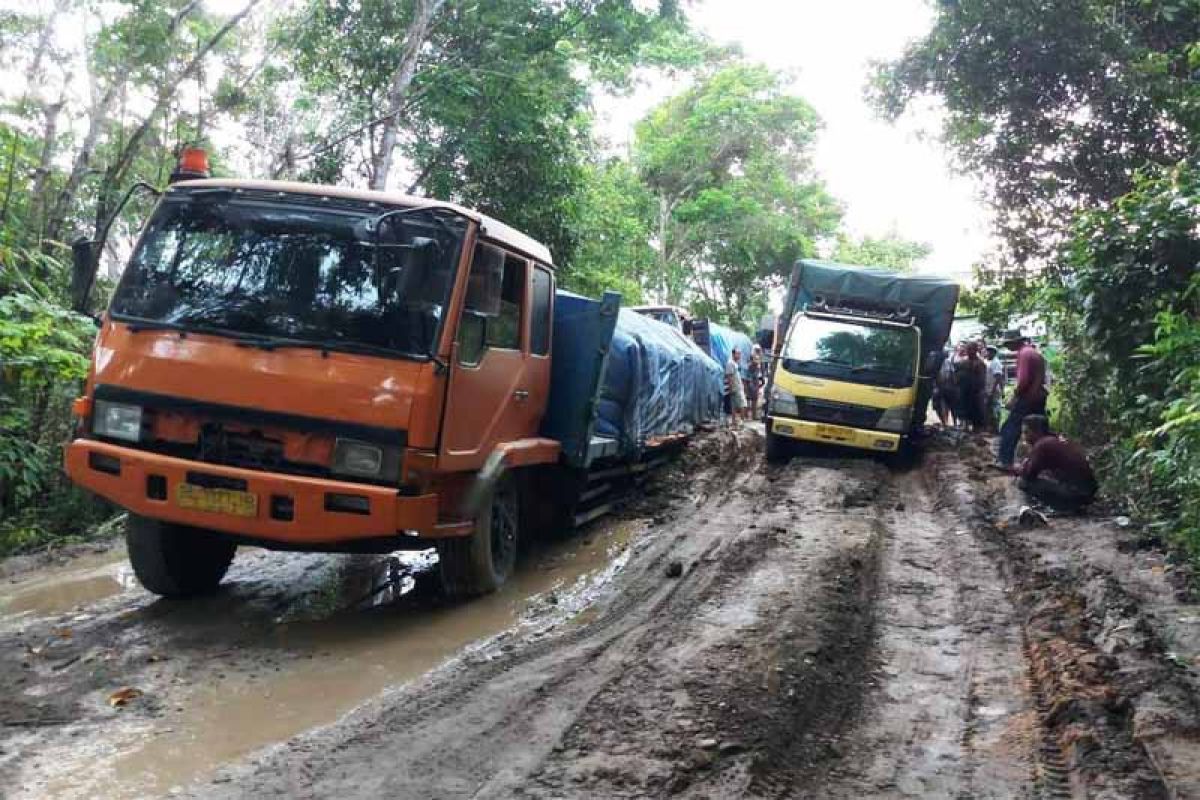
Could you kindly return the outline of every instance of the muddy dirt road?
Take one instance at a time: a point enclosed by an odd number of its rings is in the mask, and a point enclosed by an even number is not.
[[[119,553],[100,553],[17,574],[0,591],[0,781],[7,797],[488,797],[573,798],[664,797],[1200,797],[1200,617],[1186,569],[1169,561],[1154,541],[1107,518],[1052,519],[1048,527],[1024,528],[1013,521],[1020,502],[1007,478],[987,472],[987,442],[939,437],[916,468],[892,469],[873,461],[808,454],[780,467],[763,465],[758,434],[708,436],[652,481],[623,516],[533,551],[515,584],[498,595],[458,607],[442,604],[423,572],[383,559],[240,553],[227,589],[203,603],[169,604],[130,586]],[[114,691],[137,690],[123,706],[110,706]]]

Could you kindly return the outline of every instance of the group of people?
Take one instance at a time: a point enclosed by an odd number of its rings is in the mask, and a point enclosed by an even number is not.
[[[1015,352],[1017,365],[1016,385],[1007,403],[1008,415],[1000,431],[996,467],[1017,477],[1019,488],[1031,497],[1059,510],[1077,510],[1091,504],[1098,490],[1098,483],[1084,451],[1079,445],[1053,433],[1046,412],[1048,396],[1045,358],[1026,336],[1013,335],[1004,344]],[[1014,464],[1019,439],[1024,439],[1027,446],[1026,457],[1020,465]]]
[[[933,398],[935,412],[943,426],[951,425],[978,432],[995,432],[998,427],[1001,401],[1006,383],[1005,369],[997,348],[978,341],[968,341],[959,344],[954,352],[945,354],[936,376]]]
[[[724,366],[724,393],[723,397],[724,411],[733,426],[737,426],[741,421],[755,419],[758,415],[758,401],[766,378],[762,348],[759,344],[754,344],[747,362],[743,364],[743,355],[739,348],[734,348]]]

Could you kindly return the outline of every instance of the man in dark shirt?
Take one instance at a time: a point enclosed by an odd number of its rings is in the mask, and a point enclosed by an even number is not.
[[[1048,421],[1044,415],[1026,415],[1022,425],[1023,437],[1030,447],[1029,455],[1021,466],[1012,470],[1019,478],[1018,486],[1026,493],[1054,508],[1067,511],[1077,510],[1090,504],[1094,499],[1098,488],[1095,476],[1081,447],[1059,436],[1050,433]]]
[[[1004,340],[1005,347],[1017,352],[1017,369],[1016,386],[1012,397],[1008,404],[1009,413],[1000,431],[998,466],[1007,469],[1013,465],[1017,443],[1022,431],[1022,421],[1027,415],[1045,413],[1047,394],[1045,386],[1046,367],[1044,358],[1032,345],[1029,339],[1016,332]]]

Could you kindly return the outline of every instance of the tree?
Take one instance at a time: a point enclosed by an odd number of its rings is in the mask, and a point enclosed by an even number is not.
[[[763,67],[735,61],[719,63],[698,76],[695,85],[657,107],[637,125],[632,161],[655,199],[655,234],[658,262],[647,287],[662,300],[677,304],[690,297],[707,312],[741,323],[760,307],[767,288],[786,273],[797,258],[812,254],[815,240],[834,232],[841,212],[813,171],[810,156],[820,121],[807,102],[788,93],[780,76]]]
[[[572,201],[573,234],[578,243],[571,260],[559,263],[559,280],[563,288],[596,297],[605,290],[619,291],[625,304],[638,303],[642,298],[642,283],[653,270],[656,255],[651,245],[653,212],[653,198],[626,161],[615,159],[610,161],[590,164],[585,167],[582,185]]]
[[[906,240],[894,231],[885,236],[879,238],[867,236],[853,238],[845,234],[839,234],[833,260],[838,262],[857,265],[885,267],[898,272],[909,272],[920,262],[932,253],[932,248],[928,243]]]
[[[999,228],[1015,266],[1043,262],[1067,232],[1075,213],[1117,199],[1132,188],[1136,173],[1148,164],[1172,165],[1192,152],[1200,114],[1195,91],[1195,69],[1200,66],[1200,5],[1194,0],[1131,3],[1118,0],[1013,0],[1008,2],[966,0],[936,4],[933,29],[894,62],[879,66],[871,93],[884,116],[897,118],[923,95],[937,95],[947,112],[943,135],[966,169],[988,175]]]
[[[285,141],[287,171],[305,174],[320,157],[320,176],[326,180],[361,178],[376,189],[394,182],[408,191],[460,201],[502,218],[546,242],[559,259],[569,259],[576,244],[568,203],[585,181],[582,167],[593,148],[587,106],[593,86],[622,86],[635,64],[682,63],[695,56],[683,19],[672,1],[648,4],[627,0],[500,0],[478,4],[396,3],[382,0],[318,2],[313,0],[282,25],[276,37],[287,41],[279,61],[294,63],[299,86],[297,136]],[[423,32],[424,39],[413,55],[412,37]],[[420,17],[422,11],[431,16],[427,26]]]

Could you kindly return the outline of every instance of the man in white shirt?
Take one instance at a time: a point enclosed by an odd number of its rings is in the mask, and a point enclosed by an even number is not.
[[[724,368],[726,387],[726,391],[730,399],[731,421],[736,426],[737,421],[744,417],[747,412],[747,401],[739,369],[739,364],[741,356],[739,349],[733,348],[730,359],[726,363]]]

